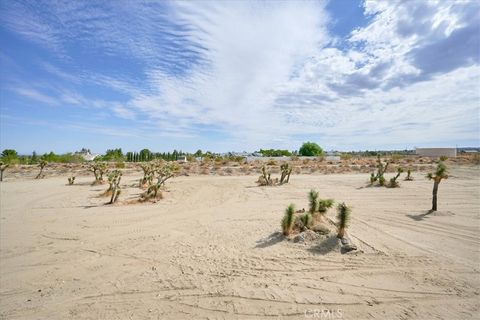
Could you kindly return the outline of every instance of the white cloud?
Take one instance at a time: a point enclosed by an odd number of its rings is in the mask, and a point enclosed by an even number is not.
[[[189,137],[200,137],[202,127],[224,134],[223,142],[230,149],[269,147],[296,148],[303,137],[316,137],[323,145],[340,148],[361,147],[377,147],[404,144],[441,143],[447,141],[475,139],[478,133],[478,103],[479,99],[478,86],[480,74],[478,53],[479,5],[475,2],[427,1],[364,1],[365,12],[372,20],[364,27],[354,30],[345,41],[338,41],[325,30],[330,18],[322,3],[310,1],[270,1],[186,2],[180,1],[160,3],[115,2],[102,4],[69,2],[48,7],[56,18],[52,20],[39,13],[35,14],[20,6],[18,12],[30,17],[27,22],[16,14],[2,19],[6,26],[62,55],[69,54],[65,44],[74,42],[110,56],[122,55],[141,65],[138,78],[132,80],[127,74],[115,73],[87,72],[73,76],[50,64],[45,64],[44,69],[60,78],[73,83],[86,82],[116,90],[128,96],[126,100],[108,101],[70,90],[58,90],[56,99],[37,91],[16,91],[22,95],[49,103],[63,103],[111,111],[118,117],[157,127],[160,134]]]

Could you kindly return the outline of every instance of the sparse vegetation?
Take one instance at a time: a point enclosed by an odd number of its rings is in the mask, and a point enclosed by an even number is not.
[[[283,235],[287,236],[291,233],[294,221],[295,208],[294,204],[290,204],[287,208],[281,223]]]
[[[407,175],[405,179],[403,180],[408,181],[412,181],[414,180],[412,176],[411,175],[411,169],[408,169],[407,171]]]
[[[104,182],[103,177],[104,175],[108,173],[108,167],[106,163],[104,162],[95,162],[91,164],[90,163],[89,170],[93,172],[95,177],[95,182],[94,180],[93,184],[101,184]]]
[[[438,163],[438,164],[434,173],[428,173],[426,177],[430,180],[434,180],[434,184],[432,194],[432,207],[431,211],[437,211],[437,199],[438,187],[441,181],[448,178],[447,172],[447,168],[443,162]]]
[[[348,225],[348,223],[350,219],[351,209],[343,202],[337,206],[338,231],[337,237],[339,238],[343,238],[345,236],[345,232]]]
[[[333,207],[334,203],[334,200],[332,199],[319,199],[318,202],[318,211],[321,215],[325,215],[325,214],[329,208]]]
[[[280,184],[288,183],[289,181],[292,170],[293,169],[292,166],[287,163],[285,163],[280,166],[281,172]]]
[[[443,162],[447,160],[448,158],[448,156],[440,156],[440,161]]]
[[[281,185],[289,182],[290,176],[292,172],[293,169],[291,165],[287,163],[280,165],[281,176],[280,178],[280,182],[278,178],[273,179],[271,176],[271,172],[266,169],[268,168],[264,165],[261,169],[262,175],[258,177],[257,183],[261,186],[266,186]]]
[[[35,178],[36,179],[40,179],[44,178],[44,176],[43,171],[45,167],[46,167],[48,163],[47,161],[42,159],[38,165],[40,168],[40,172],[38,174]]]
[[[313,218],[312,214],[307,212],[300,217],[300,221],[302,222],[304,228],[308,229],[312,227],[313,223]]]
[[[308,194],[309,206],[309,211],[312,215],[317,211],[318,205],[318,192],[312,189],[313,190],[310,190]]]
[[[400,186],[398,181],[397,180],[401,174],[404,170],[400,167],[398,169],[397,167],[397,172],[396,176],[395,176],[391,178],[387,187],[392,188],[396,188]]]
[[[274,184],[274,182],[271,178],[271,173],[268,171],[267,170],[265,165],[261,168],[262,174],[258,179],[257,182],[260,186],[270,186]]]
[[[68,177],[68,185],[73,185],[75,180],[75,176],[70,176],[72,177]]]
[[[385,184],[385,180],[384,175],[388,167],[389,163],[388,160],[386,163],[382,162],[380,155],[378,155],[377,158],[377,173],[371,173],[370,180],[371,185],[378,181],[379,186],[384,186]]]
[[[122,175],[122,172],[119,170],[112,170],[108,175],[109,189],[107,190],[107,194],[111,194],[111,198],[109,204],[112,204],[116,202],[121,192],[120,183]]]
[[[160,199],[164,196],[162,194],[159,189],[164,185],[167,180],[175,176],[175,174],[178,169],[177,164],[173,162],[166,162],[162,160],[158,160],[150,163],[149,175],[147,180],[148,190],[140,195],[140,201],[146,201],[151,199],[155,200]],[[152,182],[156,173],[157,182],[155,183]]]

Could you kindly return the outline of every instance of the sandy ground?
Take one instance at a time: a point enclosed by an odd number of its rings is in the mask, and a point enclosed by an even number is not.
[[[462,166],[452,170],[450,179],[442,182],[439,189],[439,212],[434,215],[424,215],[431,205],[432,183],[423,178],[424,173],[415,173],[413,182],[402,182],[399,189],[364,187],[368,178],[367,174],[293,175],[290,184],[277,187],[256,187],[254,176],[222,177],[201,176],[179,177],[168,182],[164,199],[154,204],[105,206],[105,198],[97,197],[106,186],[90,186],[91,176],[77,177],[77,185],[65,186],[66,177],[40,180],[8,179],[0,185],[0,319],[348,319],[478,319],[480,303],[480,224],[480,176],[478,167]],[[300,208],[307,207],[306,193],[315,187],[323,198],[330,197],[353,206],[350,234],[363,252],[341,254],[334,245],[335,238],[307,245],[284,241],[278,233],[284,209],[292,201]],[[127,176],[123,183],[133,184],[140,176]],[[336,213],[332,209],[328,214],[333,219]]]

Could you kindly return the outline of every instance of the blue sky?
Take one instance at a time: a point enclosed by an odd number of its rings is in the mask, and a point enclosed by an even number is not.
[[[353,0],[321,1],[165,1],[159,2],[122,1],[0,1],[0,149],[13,148],[22,153],[75,151],[85,147],[97,152],[119,147],[126,151],[147,148],[157,151],[174,150],[250,151],[266,148],[298,149],[303,141],[315,141],[326,149],[349,150],[408,148],[424,146],[479,146],[480,74],[480,5],[478,1],[357,1]]]

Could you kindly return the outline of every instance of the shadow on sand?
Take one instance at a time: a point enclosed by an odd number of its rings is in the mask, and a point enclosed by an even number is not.
[[[333,251],[340,251],[341,244],[340,239],[338,239],[336,235],[332,235],[327,238],[318,244],[308,249],[307,250],[312,253],[319,254],[326,254]]]
[[[433,213],[433,211],[429,210],[425,212],[420,214],[415,215],[413,214],[407,214],[406,216],[416,221],[422,221],[427,218],[427,217]]]
[[[264,248],[272,246],[284,240],[285,239],[284,235],[280,232],[275,232],[273,233],[267,237],[256,241],[257,244],[256,244],[255,248]]]

